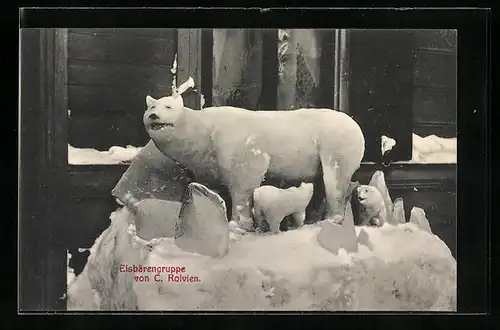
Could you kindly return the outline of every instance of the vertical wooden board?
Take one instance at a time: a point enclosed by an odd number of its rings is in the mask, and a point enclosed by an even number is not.
[[[68,53],[67,40],[68,38],[67,29],[55,29],[55,63],[54,72],[55,76],[54,87],[54,118],[52,122],[54,133],[52,140],[54,149],[55,157],[54,162],[61,171],[62,178],[67,179],[67,157],[68,150],[66,141],[68,141],[68,72],[67,67]]]
[[[67,135],[68,131],[67,120],[67,29],[62,29],[47,29],[46,50],[47,54],[46,75],[47,114],[46,121],[47,130],[41,134],[46,134],[46,156],[44,160],[44,184],[46,188],[46,195],[43,203],[47,203],[44,215],[46,222],[47,239],[46,264],[46,275],[45,284],[47,291],[45,301],[47,310],[65,310],[65,301],[61,298],[66,290],[66,269],[65,264],[67,243],[65,234],[68,206],[67,184],[68,180],[67,171]]]
[[[339,63],[338,72],[338,86],[339,92],[338,96],[339,100],[339,110],[344,112],[349,113],[349,101],[349,89],[350,91],[349,82],[349,35],[346,29],[340,29],[338,35],[338,65]]]
[[[202,29],[202,44],[201,67],[201,73],[200,90],[204,98],[205,102],[204,107],[209,107],[213,105],[212,97],[213,83],[213,46],[214,42],[213,37],[213,29]]]
[[[22,77],[23,93],[35,99],[26,100],[22,110],[28,116],[36,112],[36,122],[31,122],[33,130],[30,139],[22,141],[23,145],[32,144],[36,151],[37,156],[35,160],[27,160],[33,164],[27,167],[36,183],[36,190],[31,197],[35,200],[32,204],[33,209],[29,219],[22,218],[21,250],[30,254],[22,256],[21,268],[32,278],[22,279],[21,292],[22,299],[21,308],[40,311],[65,310],[64,300],[60,299],[66,290],[66,259],[64,223],[67,218],[67,210],[68,204],[66,200],[67,167],[67,130],[66,121],[67,117],[66,70],[66,29],[39,29],[26,33],[25,46],[30,48],[23,48],[24,66],[33,70],[29,74],[25,72]],[[32,263],[26,267],[27,259]],[[27,289],[34,291],[26,293]]]
[[[39,151],[37,131],[41,113],[40,104],[40,95],[41,91],[40,84],[40,29],[22,29],[20,38],[21,48],[21,110],[21,141],[21,154],[20,165],[21,169],[20,186],[19,243],[19,284],[18,288],[19,296],[19,307],[21,311],[32,310],[40,310],[43,306],[43,287],[40,283],[43,268],[41,264],[41,257],[42,253],[39,229],[42,225],[40,220],[38,200],[39,184],[38,161]]]
[[[263,110],[276,109],[277,107],[278,75],[278,59],[277,55],[278,43],[278,29],[264,29],[262,32],[262,57],[263,55],[262,64],[262,82],[259,103],[259,109]]]
[[[201,109],[201,78],[202,30],[200,29],[178,29],[177,60],[177,87],[186,82],[191,76],[194,80],[195,84],[195,88],[185,92],[183,95],[184,103],[187,107],[194,109]]]

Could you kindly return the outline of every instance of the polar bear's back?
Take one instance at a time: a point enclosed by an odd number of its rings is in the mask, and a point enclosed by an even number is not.
[[[349,163],[342,165],[350,169],[358,166],[364,153],[364,139],[359,125],[345,113],[327,109],[302,109],[283,111],[255,111],[223,106],[204,109],[198,112],[202,122],[209,126],[212,133],[211,138],[215,140],[218,146],[224,146],[224,152],[229,154],[243,150],[252,150],[259,154],[268,154],[270,161],[268,173],[272,175],[277,173],[283,178],[307,180],[316,176],[320,165],[320,154],[329,155],[330,161],[342,160]]]
[[[203,109],[200,113],[205,123],[212,126],[215,131],[231,134],[235,138],[239,135],[246,135],[251,134],[257,138],[264,136],[273,138],[264,139],[266,144],[272,149],[274,143],[280,150],[287,145],[295,145],[295,149],[306,150],[316,148],[321,140],[327,140],[330,145],[337,150],[341,150],[348,142],[364,146],[363,135],[359,126],[350,116],[343,112],[322,108],[275,111],[255,111],[226,106]]]
[[[334,110],[322,108],[304,108],[292,110],[255,111],[229,106],[207,108],[200,111],[205,119],[209,121],[217,121],[217,123],[223,126],[237,122],[244,122],[249,125],[260,125],[262,130],[266,130],[270,129],[274,130],[287,126],[290,128],[289,124],[293,124],[297,128],[307,131],[314,130],[316,128],[325,124],[330,124],[334,121],[337,125],[349,124],[353,121],[348,115],[342,112]]]

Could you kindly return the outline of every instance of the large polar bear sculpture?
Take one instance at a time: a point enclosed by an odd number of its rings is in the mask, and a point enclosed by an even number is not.
[[[325,187],[326,207],[326,217],[340,224],[343,220],[347,192],[352,175],[359,168],[365,149],[364,136],[358,124],[348,114],[328,109],[300,109],[288,111],[252,111],[228,106],[207,108],[200,110],[192,110],[185,107],[181,95],[155,99],[150,96],[145,97],[147,108],[143,116],[143,121],[147,132],[160,152],[191,171],[196,181],[205,185],[222,185],[227,187],[231,199],[232,211],[231,222],[242,230],[253,231],[251,212],[253,191],[265,180],[282,180],[292,182],[312,182],[321,176]]]

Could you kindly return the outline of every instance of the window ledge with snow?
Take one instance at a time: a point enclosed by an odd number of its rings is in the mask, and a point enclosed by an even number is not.
[[[101,151],[90,148],[76,148],[68,144],[68,165],[111,165],[130,164],[137,154],[142,148],[129,145],[125,147],[115,146],[106,151]]]

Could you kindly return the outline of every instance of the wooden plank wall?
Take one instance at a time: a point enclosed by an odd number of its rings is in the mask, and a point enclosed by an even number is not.
[[[202,47],[202,29],[178,29],[177,60],[178,64],[177,79],[177,86],[179,86],[188,80],[190,77],[194,79],[195,84],[195,88],[187,91],[183,94],[184,105],[189,108],[198,110],[201,109],[201,83],[202,69],[201,65]]]
[[[69,143],[75,147],[84,147],[108,150],[110,146],[132,144],[138,146],[144,146],[149,139],[142,125],[142,115],[145,109],[145,96],[149,94],[154,97],[170,95],[173,75],[171,68],[177,49],[177,29],[107,29],[68,29],[68,107],[70,111],[69,130]]]
[[[41,82],[40,56],[41,52],[40,29],[23,29],[21,33],[21,96],[20,137],[22,145],[20,159],[20,168],[21,172],[20,183],[19,247],[19,307],[21,311],[28,310],[34,310],[43,308],[43,285],[39,279],[43,277],[43,261],[40,257],[40,252],[43,247],[43,242],[40,238],[39,232],[43,225],[39,219],[39,208],[38,201],[41,179],[37,170],[41,155],[38,151],[39,143],[24,143],[28,141],[39,141],[40,137],[37,128],[41,120],[40,100],[42,91],[40,82]]]
[[[457,81],[457,63],[456,30],[419,30],[414,33],[415,37],[416,63],[414,77],[414,104],[413,109],[414,133],[423,136],[433,134],[443,137],[456,137]]]
[[[67,142],[66,110],[67,106],[66,83],[66,49],[67,33],[66,29],[23,29],[21,37],[21,75],[22,85],[21,120],[22,124],[21,179],[20,245],[20,272],[21,276],[19,285],[20,307],[21,311],[36,311],[65,310],[63,295],[66,289],[66,241],[68,194],[66,189],[68,181],[67,173]]]

